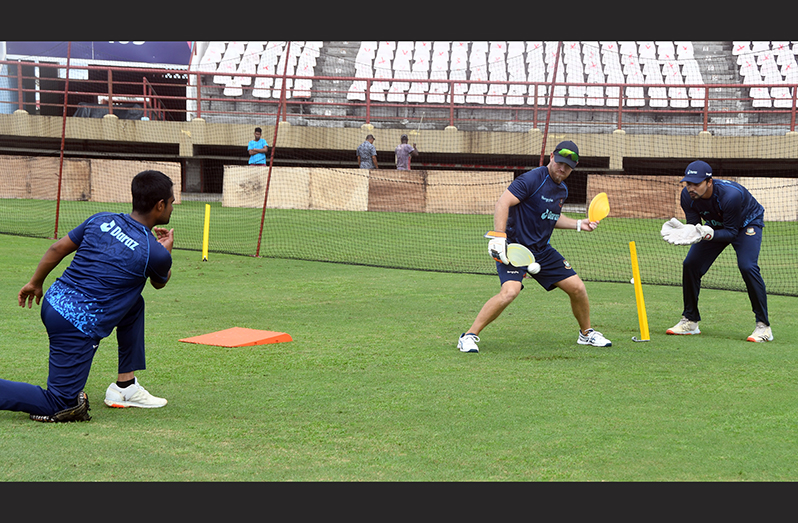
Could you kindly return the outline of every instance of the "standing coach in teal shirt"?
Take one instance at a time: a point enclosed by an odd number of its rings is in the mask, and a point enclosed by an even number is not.
[[[249,165],[264,165],[267,163],[266,158],[269,150],[267,141],[261,137],[262,131],[261,127],[256,127],[254,131],[254,140],[249,141],[248,145],[249,161],[248,160]]]

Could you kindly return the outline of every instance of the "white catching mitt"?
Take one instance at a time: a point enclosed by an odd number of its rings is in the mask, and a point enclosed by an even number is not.
[[[671,218],[670,220],[664,223],[661,229],[661,235],[665,241],[675,245],[687,245],[696,243],[702,239],[701,235],[698,231],[695,225],[689,224],[684,224],[675,218]]]
[[[666,238],[675,232],[685,227],[685,225],[675,218],[672,218],[666,222],[662,225],[661,232],[662,237]]]

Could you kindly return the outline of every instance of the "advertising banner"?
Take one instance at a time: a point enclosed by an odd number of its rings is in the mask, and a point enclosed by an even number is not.
[[[71,43],[70,58],[83,61],[97,61],[130,62],[153,64],[162,64],[188,66],[190,62],[192,47],[192,42],[182,41],[80,41]],[[6,54],[31,57],[67,58],[68,42],[42,41],[6,41]]]

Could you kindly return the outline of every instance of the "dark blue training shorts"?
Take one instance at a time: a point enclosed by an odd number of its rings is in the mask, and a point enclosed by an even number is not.
[[[541,271],[534,275],[529,275],[529,277],[534,278],[545,290],[550,291],[556,288],[556,284],[565,279],[577,274],[568,261],[554,248],[549,245],[541,253],[534,253],[535,260],[541,267]],[[527,274],[526,267],[521,267],[517,268],[500,262],[496,262],[497,271],[502,285],[507,281],[517,281],[521,282]]]

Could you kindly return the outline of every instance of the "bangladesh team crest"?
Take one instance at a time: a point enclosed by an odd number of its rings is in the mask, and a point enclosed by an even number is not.
[[[564,266],[567,269],[571,269],[571,265],[570,264],[567,260],[563,260]]]
[[[747,227],[745,233],[747,235],[751,236],[755,235],[755,228],[753,227]]]

